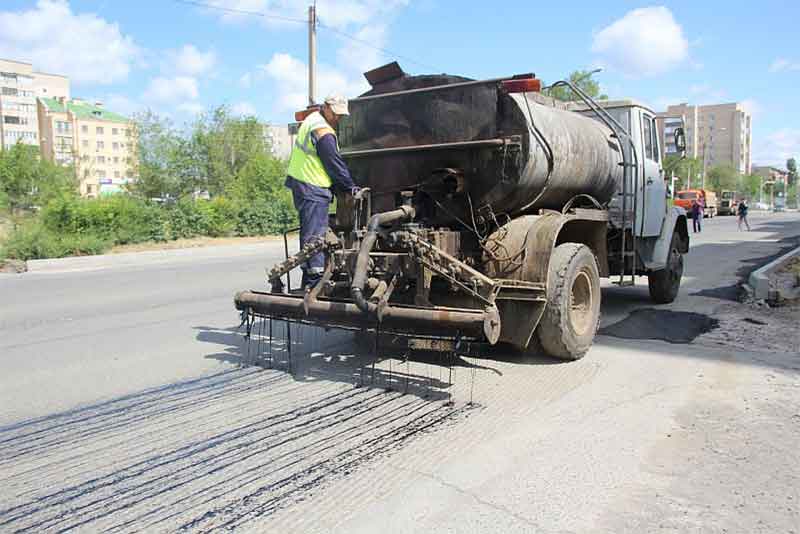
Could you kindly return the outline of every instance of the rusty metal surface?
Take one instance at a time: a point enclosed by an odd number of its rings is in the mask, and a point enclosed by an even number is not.
[[[611,199],[621,178],[621,153],[609,129],[595,120],[561,108],[548,106],[540,95],[506,94],[498,90],[498,80],[476,82],[453,78],[450,86],[441,83],[451,78],[426,76],[398,78],[390,83],[403,91],[377,94],[351,101],[351,116],[340,125],[340,140],[344,154],[351,153],[348,162],[359,183],[372,188],[376,195],[376,212],[392,208],[394,199],[388,193],[405,188],[415,188],[440,168],[463,169],[467,191],[476,209],[489,204],[496,213],[514,213],[539,208],[559,209],[578,193],[589,194],[602,203]],[[517,149],[487,146],[481,143],[518,136],[521,146]],[[449,210],[460,216],[467,212],[464,197],[442,200]],[[412,148],[433,145],[449,146],[449,150],[423,151]],[[436,84],[435,91],[425,85]]]
[[[364,327],[374,326],[377,320],[366,315],[353,303],[344,301],[320,300],[305,302],[303,296],[297,295],[274,294],[254,291],[243,291],[236,294],[234,301],[237,310],[249,310],[257,314],[278,319],[288,319],[303,320],[329,326]],[[445,337],[460,334],[476,338],[484,338],[485,322],[494,318],[489,311],[448,308],[423,308],[391,305],[382,309],[381,329],[387,331],[433,335]]]
[[[579,214],[563,214],[553,211],[546,211],[541,215],[529,215],[514,219],[496,231],[489,239],[494,243],[496,254],[492,257],[484,255],[484,269],[487,275],[495,279],[524,281],[545,289],[547,284],[550,257],[562,230],[572,224],[586,224],[585,232],[590,236],[592,231],[605,233],[605,218],[592,212],[596,210],[584,210]],[[510,300],[498,299],[497,303],[502,325],[500,341],[508,342],[522,348],[527,347],[533,332],[544,311],[546,301],[531,299],[518,299]],[[600,240],[605,244],[604,236]]]

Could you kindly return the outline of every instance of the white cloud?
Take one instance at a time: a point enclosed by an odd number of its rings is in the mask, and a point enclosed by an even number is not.
[[[140,51],[131,38],[122,34],[118,25],[107,21],[93,13],[74,14],[66,0],[39,0],[33,8],[22,11],[0,11],[0,57],[30,62],[36,70],[66,75],[75,83],[87,83],[108,84],[126,80],[133,64],[140,56]]]
[[[192,44],[188,44],[177,50],[168,51],[167,55],[170,65],[168,68],[170,72],[186,76],[199,76],[208,73],[216,66],[217,60],[216,54],[212,49],[206,52],[202,52]]]
[[[189,115],[197,115],[205,111],[205,107],[201,103],[194,101],[190,101],[188,102],[184,102],[178,105],[177,108],[180,111]]]
[[[778,58],[769,66],[769,71],[775,73],[779,72],[792,71],[800,71],[800,61],[787,59],[788,58]]]
[[[689,86],[686,94],[673,96],[664,96],[653,99],[654,109],[660,111],[665,110],[671,105],[676,105],[682,103],[687,103],[691,105],[705,105],[718,104],[732,101],[728,93],[724,89],[720,89],[707,83],[702,83]],[[750,106],[751,113],[758,112],[761,108],[755,100],[750,99],[742,101],[742,105]]]
[[[800,157],[800,129],[785,128],[773,132],[767,136],[760,142],[754,145],[753,161],[759,164],[784,166],[787,159]]]
[[[384,53],[377,49],[385,46],[387,39],[387,25],[397,10],[409,4],[409,0],[317,0],[317,11],[321,32],[340,39],[343,44],[336,50],[335,63],[318,63],[316,100],[320,101],[330,93],[340,93],[346,96],[354,96],[370,89],[363,77],[363,72],[385,63]],[[308,101],[307,65],[303,60],[288,53],[274,53],[267,63],[259,65],[252,71],[241,76],[238,81],[239,86],[246,89],[266,78],[275,95],[271,102],[273,113],[285,113],[304,108]],[[211,4],[229,9],[264,13],[305,20],[309,3],[305,0],[212,0]],[[251,22],[259,18],[241,13],[207,10],[209,14],[214,14],[226,22]],[[343,28],[356,39],[347,39],[340,34]],[[276,24],[274,20],[264,17],[261,22],[268,25]],[[294,24],[299,33],[305,31],[303,24]]]
[[[304,108],[308,100],[307,64],[287,53],[275,53],[270,61],[260,67],[269,78],[276,82],[275,86],[278,92],[275,104],[275,110],[280,112],[293,111]],[[322,100],[326,96],[333,93],[338,93],[351,97],[366,91],[369,87],[362,77],[347,77],[342,71],[325,64],[318,64],[317,81],[317,91],[316,100]]]
[[[753,99],[746,99],[740,102],[745,111],[747,111],[752,116],[756,116],[762,113],[763,107],[757,100]]]
[[[242,101],[236,103],[231,106],[231,111],[234,115],[245,116],[256,116],[257,112],[255,108],[252,103],[246,101]]]
[[[385,25],[376,23],[364,27],[353,36],[361,41],[348,40],[337,52],[337,63],[345,67],[352,70],[357,73],[362,73],[386,63],[385,54],[377,49],[385,46],[386,41],[387,29]],[[372,44],[373,48],[368,48],[363,45],[364,41]]]
[[[202,111],[204,107],[198,100],[200,95],[198,78],[209,74],[217,66],[217,54],[212,50],[202,51],[192,44],[186,44],[180,48],[166,51],[160,65],[161,74],[152,78],[141,98],[146,107],[162,108],[167,105],[187,114],[194,115]]]
[[[199,95],[196,78],[184,76],[177,76],[175,77],[157,77],[152,79],[144,95],[145,100],[161,103],[174,103],[189,100],[196,100]]]
[[[129,117],[135,113],[143,109],[142,105],[126,96],[118,94],[108,94],[103,98],[99,99],[104,103],[104,107],[109,110]]]
[[[252,74],[248,72],[244,74],[239,78],[239,86],[245,89],[249,89],[252,85]]]
[[[599,58],[602,64],[633,77],[657,75],[669,71],[688,59],[689,45],[682,28],[676,21],[668,8],[661,6],[636,9],[629,12],[624,16],[598,32],[594,37],[591,49]]]

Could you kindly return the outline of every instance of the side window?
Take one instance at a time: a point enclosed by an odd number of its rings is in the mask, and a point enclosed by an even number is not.
[[[652,119],[652,132],[653,158],[656,162],[660,161],[660,153],[659,138],[656,119]]]
[[[643,137],[644,143],[644,147],[645,155],[647,159],[653,159],[653,151],[652,122],[650,118],[646,116],[642,115]]]

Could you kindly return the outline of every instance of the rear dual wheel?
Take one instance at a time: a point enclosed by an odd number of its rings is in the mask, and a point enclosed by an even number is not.
[[[550,259],[547,287],[547,302],[545,310],[536,331],[539,342],[546,353],[557,358],[567,360],[577,360],[584,356],[591,346],[599,324],[601,293],[598,267],[593,252],[586,245],[575,243],[564,243],[554,249]]]

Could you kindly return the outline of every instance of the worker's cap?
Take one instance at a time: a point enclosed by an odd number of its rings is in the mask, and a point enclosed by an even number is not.
[[[348,100],[344,97],[340,95],[330,95],[325,99],[324,103],[329,106],[334,113],[338,115],[349,115],[348,104]]]

